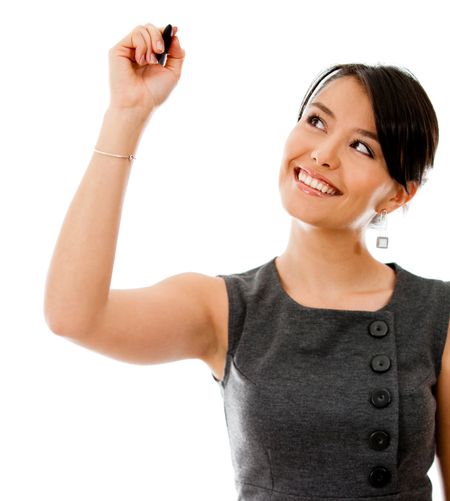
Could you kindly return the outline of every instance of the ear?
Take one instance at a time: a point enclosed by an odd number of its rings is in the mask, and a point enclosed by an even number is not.
[[[419,183],[416,181],[408,181],[407,185],[409,193],[407,193],[403,185],[397,182],[395,183],[396,189],[394,196],[388,200],[386,209],[391,212],[397,208],[402,206],[407,203],[413,198],[417,191],[419,187]]]

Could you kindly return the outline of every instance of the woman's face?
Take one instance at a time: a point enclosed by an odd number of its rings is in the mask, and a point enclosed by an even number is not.
[[[392,201],[399,190],[404,191],[402,186],[390,177],[380,146],[376,138],[376,129],[374,116],[369,98],[360,83],[353,77],[342,77],[327,84],[319,93],[315,95],[305,109],[302,117],[289,135],[285,145],[279,177],[279,186],[283,207],[295,218],[309,224],[329,228],[337,228],[360,229],[370,221],[377,211],[379,214],[384,207],[389,212],[395,208]],[[316,196],[317,191],[298,182],[296,173],[300,167],[311,174],[325,177],[341,194]]]

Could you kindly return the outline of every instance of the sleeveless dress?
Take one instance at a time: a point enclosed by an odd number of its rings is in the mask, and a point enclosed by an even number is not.
[[[307,307],[297,303],[283,288],[274,259],[249,271],[219,276],[225,279],[229,303],[229,343],[223,380],[219,380],[211,373],[222,394],[238,501],[362,501],[375,499],[379,501],[432,501],[432,483],[427,473],[435,458],[435,386],[440,369],[450,316],[450,282],[417,276],[395,263],[385,263],[397,273],[395,287],[388,304],[375,312]]]

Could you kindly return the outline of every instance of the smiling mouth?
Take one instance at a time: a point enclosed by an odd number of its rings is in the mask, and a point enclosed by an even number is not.
[[[309,190],[311,190],[316,193],[320,196],[330,197],[331,196],[340,196],[344,194],[338,190],[338,189],[320,180],[313,177],[312,179],[316,179],[316,182],[320,183],[319,188],[313,187],[306,183],[306,177],[301,180],[299,178],[299,174],[302,170],[303,175],[310,176],[308,172],[305,171],[299,167],[294,167],[294,175],[295,181]],[[326,187],[330,190],[334,190],[329,192],[325,192],[321,190]]]

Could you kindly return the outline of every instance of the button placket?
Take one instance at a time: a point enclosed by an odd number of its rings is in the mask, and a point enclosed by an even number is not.
[[[383,487],[391,481],[391,472],[384,465],[377,465],[370,471],[368,479],[370,484],[375,487]],[[370,392],[370,403],[375,407],[380,409],[389,406],[392,400],[391,393],[388,388],[376,388]],[[368,442],[371,449],[380,451],[385,449],[389,446],[390,440],[390,434],[384,430],[375,430],[370,433]],[[388,355],[382,354],[377,354],[372,357],[370,364],[371,369],[375,372],[383,373],[387,371],[391,368],[391,361]],[[389,325],[383,320],[375,320],[370,323],[368,329],[371,336],[380,339],[386,336],[389,331]]]

